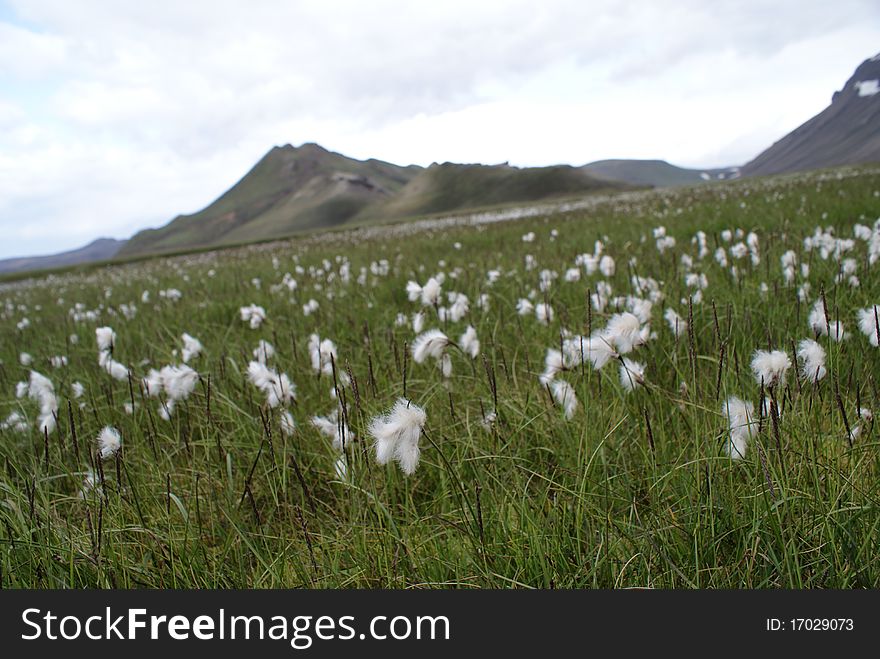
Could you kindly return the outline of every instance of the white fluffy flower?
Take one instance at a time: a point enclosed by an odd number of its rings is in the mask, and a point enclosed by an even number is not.
[[[878,321],[880,321],[880,305],[873,305],[864,309],[860,309],[857,313],[859,329],[868,339],[872,346],[878,347]]]
[[[578,401],[573,388],[567,381],[561,380],[554,380],[550,385],[551,394],[556,402],[563,410],[566,419],[571,419],[577,411],[578,405]]]
[[[412,319],[412,329],[416,334],[421,333],[424,327],[425,313],[420,311],[413,314]]]
[[[188,363],[189,361],[198,357],[203,349],[202,343],[199,340],[185,332],[182,336],[183,343],[184,343],[181,355],[184,363]]]
[[[295,396],[295,387],[284,372],[280,374],[258,361],[250,361],[248,367],[248,378],[258,389],[266,395],[267,405],[272,408],[289,405]]]
[[[664,317],[675,338],[678,339],[686,333],[688,324],[673,308],[669,307],[664,311]]]
[[[283,410],[280,416],[280,423],[279,423],[281,432],[285,437],[289,437],[295,432],[296,426],[293,416],[288,410]]]
[[[825,365],[826,355],[824,348],[814,340],[810,339],[804,339],[798,344],[797,357],[801,362],[801,372],[804,378],[811,382],[815,383],[824,378],[827,373]]]
[[[333,375],[334,364],[338,361],[337,347],[331,339],[325,339],[321,340],[319,336],[313,333],[309,338],[308,347],[312,369],[316,373],[322,373],[325,375]]]
[[[761,350],[757,350],[754,354],[751,364],[751,368],[757,382],[767,387],[776,385],[784,386],[787,372],[791,366],[791,360],[785,351],[777,350],[769,351]]]
[[[442,290],[441,284],[436,278],[432,277],[419,289],[419,297],[423,306],[433,306],[439,303]]]
[[[592,366],[595,370],[600,370],[611,360],[619,356],[612,342],[605,336],[603,332],[594,333],[594,334],[584,341],[583,351],[586,358],[591,362]],[[581,346],[578,346],[579,351]]]
[[[736,397],[730,397],[722,405],[722,413],[727,417],[729,435],[725,446],[725,450],[728,456],[733,459],[739,459],[745,456],[748,440],[754,437],[757,432],[758,424],[755,418],[753,404],[742,400]]]
[[[461,336],[459,340],[459,347],[474,360],[480,354],[480,343],[475,328],[469,325],[466,330]]]
[[[22,433],[26,431],[28,426],[25,417],[17,411],[12,411],[2,423],[0,423],[0,429],[5,430],[13,430],[16,432]]]
[[[333,448],[338,451],[343,451],[343,445],[348,446],[355,439],[342,419],[338,408],[326,416],[312,416],[309,422],[323,434],[331,439]]]
[[[517,303],[517,313],[521,316],[526,316],[531,314],[534,310],[534,306],[531,301],[525,298],[520,298]]]
[[[423,363],[429,356],[439,360],[443,355],[450,342],[447,336],[441,331],[437,329],[432,329],[421,334],[414,339],[411,348],[413,358],[416,363]]]
[[[377,462],[381,465],[385,465],[393,458],[405,474],[412,475],[417,468],[420,456],[419,441],[427,417],[424,409],[400,397],[389,413],[373,418],[369,426],[369,432],[374,440],[374,449]]]
[[[102,369],[104,370],[113,378],[120,381],[128,379],[129,370],[125,365],[113,359],[109,351],[103,351],[99,353],[98,362]]]
[[[603,337],[611,344],[615,346],[619,354],[625,354],[631,351],[635,347],[645,343],[645,337],[642,331],[642,326],[637,316],[628,312],[615,314],[611,317],[603,333]]]
[[[119,431],[110,426],[105,426],[98,435],[97,439],[97,443],[100,454],[102,460],[116,454],[119,450],[121,446],[121,437]]]
[[[545,370],[539,378],[542,385],[546,386],[553,382],[557,374],[566,369],[563,353],[558,350],[552,348],[548,348],[545,358]]]
[[[102,352],[112,350],[116,339],[116,335],[113,329],[107,326],[96,328],[96,338],[98,350]]]
[[[198,381],[199,377],[198,372],[188,366],[184,365],[178,366],[174,365],[170,365],[162,368],[160,372],[163,387],[168,398],[173,401],[179,401],[187,399],[194,389]]]
[[[544,303],[535,304],[535,313],[537,320],[542,324],[547,325],[554,320],[554,309],[548,304]]]
[[[262,339],[258,343],[257,347],[253,351],[253,356],[255,360],[263,364],[265,364],[274,357],[275,353],[273,345]]]
[[[623,358],[619,371],[621,385],[623,386],[626,391],[631,392],[645,383],[645,365],[634,361],[628,358]]]
[[[245,322],[248,322],[251,329],[255,329],[259,327],[266,318],[266,312],[264,308],[254,304],[242,307],[239,309],[241,320]]]
[[[38,427],[43,434],[50,434],[55,430],[58,407],[57,399],[55,395],[53,384],[48,378],[35,371],[31,371],[28,384],[28,394],[30,398],[35,400],[39,403],[40,409],[40,413],[37,420]]]

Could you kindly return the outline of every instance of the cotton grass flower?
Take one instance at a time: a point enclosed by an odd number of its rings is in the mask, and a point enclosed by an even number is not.
[[[311,425],[316,428],[319,432],[332,440],[332,447],[338,451],[342,451],[344,446],[348,446],[353,442],[355,438],[344,421],[344,417],[340,413],[340,409],[338,408],[326,416],[311,416],[310,421]]]
[[[634,347],[644,344],[646,340],[642,330],[642,324],[637,316],[629,312],[623,312],[612,315],[603,333],[603,337],[611,344],[615,346],[618,353],[622,355],[631,352]]]
[[[187,363],[196,358],[200,355],[203,349],[202,343],[196,338],[187,333],[182,334],[183,347],[181,357],[183,362]]]
[[[335,343],[329,339],[320,339],[318,334],[312,333],[309,338],[308,348],[312,370],[316,373],[333,376],[334,365],[338,359],[337,349]]]
[[[169,399],[173,401],[181,401],[187,399],[194,390],[199,378],[199,373],[187,365],[169,365],[161,368],[160,375],[164,391]]]
[[[779,386],[784,386],[787,372],[791,366],[791,360],[786,352],[779,350],[768,351],[764,350],[759,350],[754,353],[751,363],[751,368],[757,383],[768,387]]]
[[[462,350],[462,351],[473,359],[476,359],[480,352],[480,343],[475,328],[469,325],[466,330],[461,336],[459,340],[459,346]]]
[[[425,362],[427,358],[431,357],[435,359],[440,360],[450,342],[449,338],[441,331],[437,329],[431,329],[421,334],[414,339],[411,345],[411,351],[414,361],[420,364]]]
[[[295,396],[295,387],[286,374],[277,372],[258,361],[250,361],[248,367],[248,378],[266,397],[266,404],[271,408],[284,407],[288,406]]]
[[[0,430],[12,430],[19,433],[23,433],[27,431],[28,425],[24,416],[19,411],[12,411],[0,425]]]
[[[814,384],[825,377],[827,373],[825,364],[826,360],[826,353],[823,347],[818,343],[811,339],[804,339],[798,344],[797,357],[801,364],[801,372],[803,377]]]
[[[578,408],[578,401],[573,387],[567,382],[563,380],[554,380],[550,385],[550,390],[554,400],[563,410],[565,418],[569,420],[573,417]]]
[[[540,303],[534,306],[535,312],[535,316],[540,324],[547,325],[553,321],[554,317],[554,309],[548,304],[544,303]]]
[[[874,305],[860,310],[857,313],[859,330],[867,337],[872,346],[878,347],[878,340],[880,340],[880,305]]]
[[[728,424],[728,437],[724,447],[727,455],[732,459],[740,459],[745,456],[749,440],[757,434],[758,423],[755,417],[753,404],[742,400],[736,397],[730,397],[722,405],[722,413],[726,416]]]
[[[439,302],[442,290],[441,282],[435,277],[431,277],[422,287],[417,282],[409,281],[406,286],[406,290],[408,298],[411,302],[420,301],[423,306],[436,306]]]
[[[517,303],[516,308],[518,315],[523,316],[531,315],[534,310],[534,306],[531,301],[525,298],[520,298]]]
[[[273,346],[262,338],[258,343],[257,347],[252,352],[254,359],[260,363],[265,364],[275,356],[275,350]]]
[[[100,352],[112,351],[116,338],[116,334],[112,328],[106,326],[104,327],[100,327],[95,329],[97,346]]]
[[[291,413],[287,410],[283,410],[279,418],[279,425],[282,435],[286,437],[289,437],[293,435],[296,429],[295,421]]]
[[[631,392],[641,386],[645,383],[645,365],[634,361],[628,358],[623,358],[619,371],[621,385],[627,392]]]
[[[666,321],[676,340],[683,336],[687,331],[688,324],[672,307],[667,307],[664,313],[664,318]]]
[[[583,347],[584,355],[590,362],[594,370],[600,370],[610,361],[617,358],[619,355],[611,341],[606,337],[604,333],[600,332],[592,335],[584,342]]]
[[[239,310],[241,320],[248,323],[251,329],[255,329],[259,328],[267,316],[264,308],[254,304],[241,307]]]
[[[420,456],[419,440],[426,421],[426,410],[400,397],[389,412],[371,419],[368,432],[374,441],[373,447],[378,465],[386,465],[391,459],[395,460],[405,475],[412,475],[417,468]]]
[[[103,460],[108,458],[117,454],[121,447],[121,437],[119,431],[111,426],[105,426],[100,432],[97,437],[97,442],[100,458]]]
[[[35,371],[30,371],[28,386],[28,396],[39,403],[40,411],[37,421],[37,425],[42,435],[51,434],[55,430],[57,423],[58,404],[52,382],[45,376]]]

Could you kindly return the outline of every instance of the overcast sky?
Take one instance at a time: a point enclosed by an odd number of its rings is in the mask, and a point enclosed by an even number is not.
[[[880,3],[875,0],[665,1],[529,0],[357,1],[0,0],[0,257],[52,252],[77,247],[99,236],[123,237],[204,207],[236,181],[274,144],[314,142],[355,158],[375,157],[401,164],[452,161],[525,165],[582,164],[602,158],[661,158],[681,166],[704,167],[741,164],[825,107],[860,63],[880,51]]]

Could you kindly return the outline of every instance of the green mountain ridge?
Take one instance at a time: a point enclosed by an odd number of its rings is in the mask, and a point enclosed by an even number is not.
[[[737,178],[739,174],[739,167],[734,167],[707,169],[694,169],[679,167],[662,160],[610,159],[592,162],[581,168],[596,177],[614,181],[622,181],[633,185],[659,187],[670,187],[697,184],[710,181]]]
[[[374,159],[360,161],[327,150],[316,144],[308,143],[298,147],[288,145],[272,148],[251,170],[226,192],[201,211],[188,215],[180,215],[163,227],[145,230],[136,234],[119,250],[118,257],[125,257],[270,239],[305,231],[330,228],[344,224],[373,222],[587,194],[595,192],[633,189],[631,184],[595,177],[583,168],[562,165],[547,167],[518,168],[507,164],[493,165],[444,163],[428,167],[400,166]]]
[[[404,186],[421,168],[415,166],[403,167],[376,160],[359,161],[326,150],[318,145],[309,143],[297,148],[290,145],[273,148],[241,179],[219,198],[197,213],[179,216],[163,227],[141,231],[133,236],[119,252],[121,257],[193,247],[204,247],[277,237],[303,230],[331,227],[346,222],[367,206],[392,195]]]

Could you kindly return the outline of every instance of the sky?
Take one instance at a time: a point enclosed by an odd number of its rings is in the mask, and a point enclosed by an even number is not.
[[[742,164],[824,108],[861,62],[880,51],[880,4],[875,0],[769,0],[626,0],[445,0],[441,2],[374,0],[187,0],[0,0],[0,257],[62,252],[103,236],[121,238],[203,208],[233,184],[273,145],[313,142],[351,157],[421,165],[444,161],[537,166],[563,163],[578,165],[604,158],[658,158],[695,169]]]

